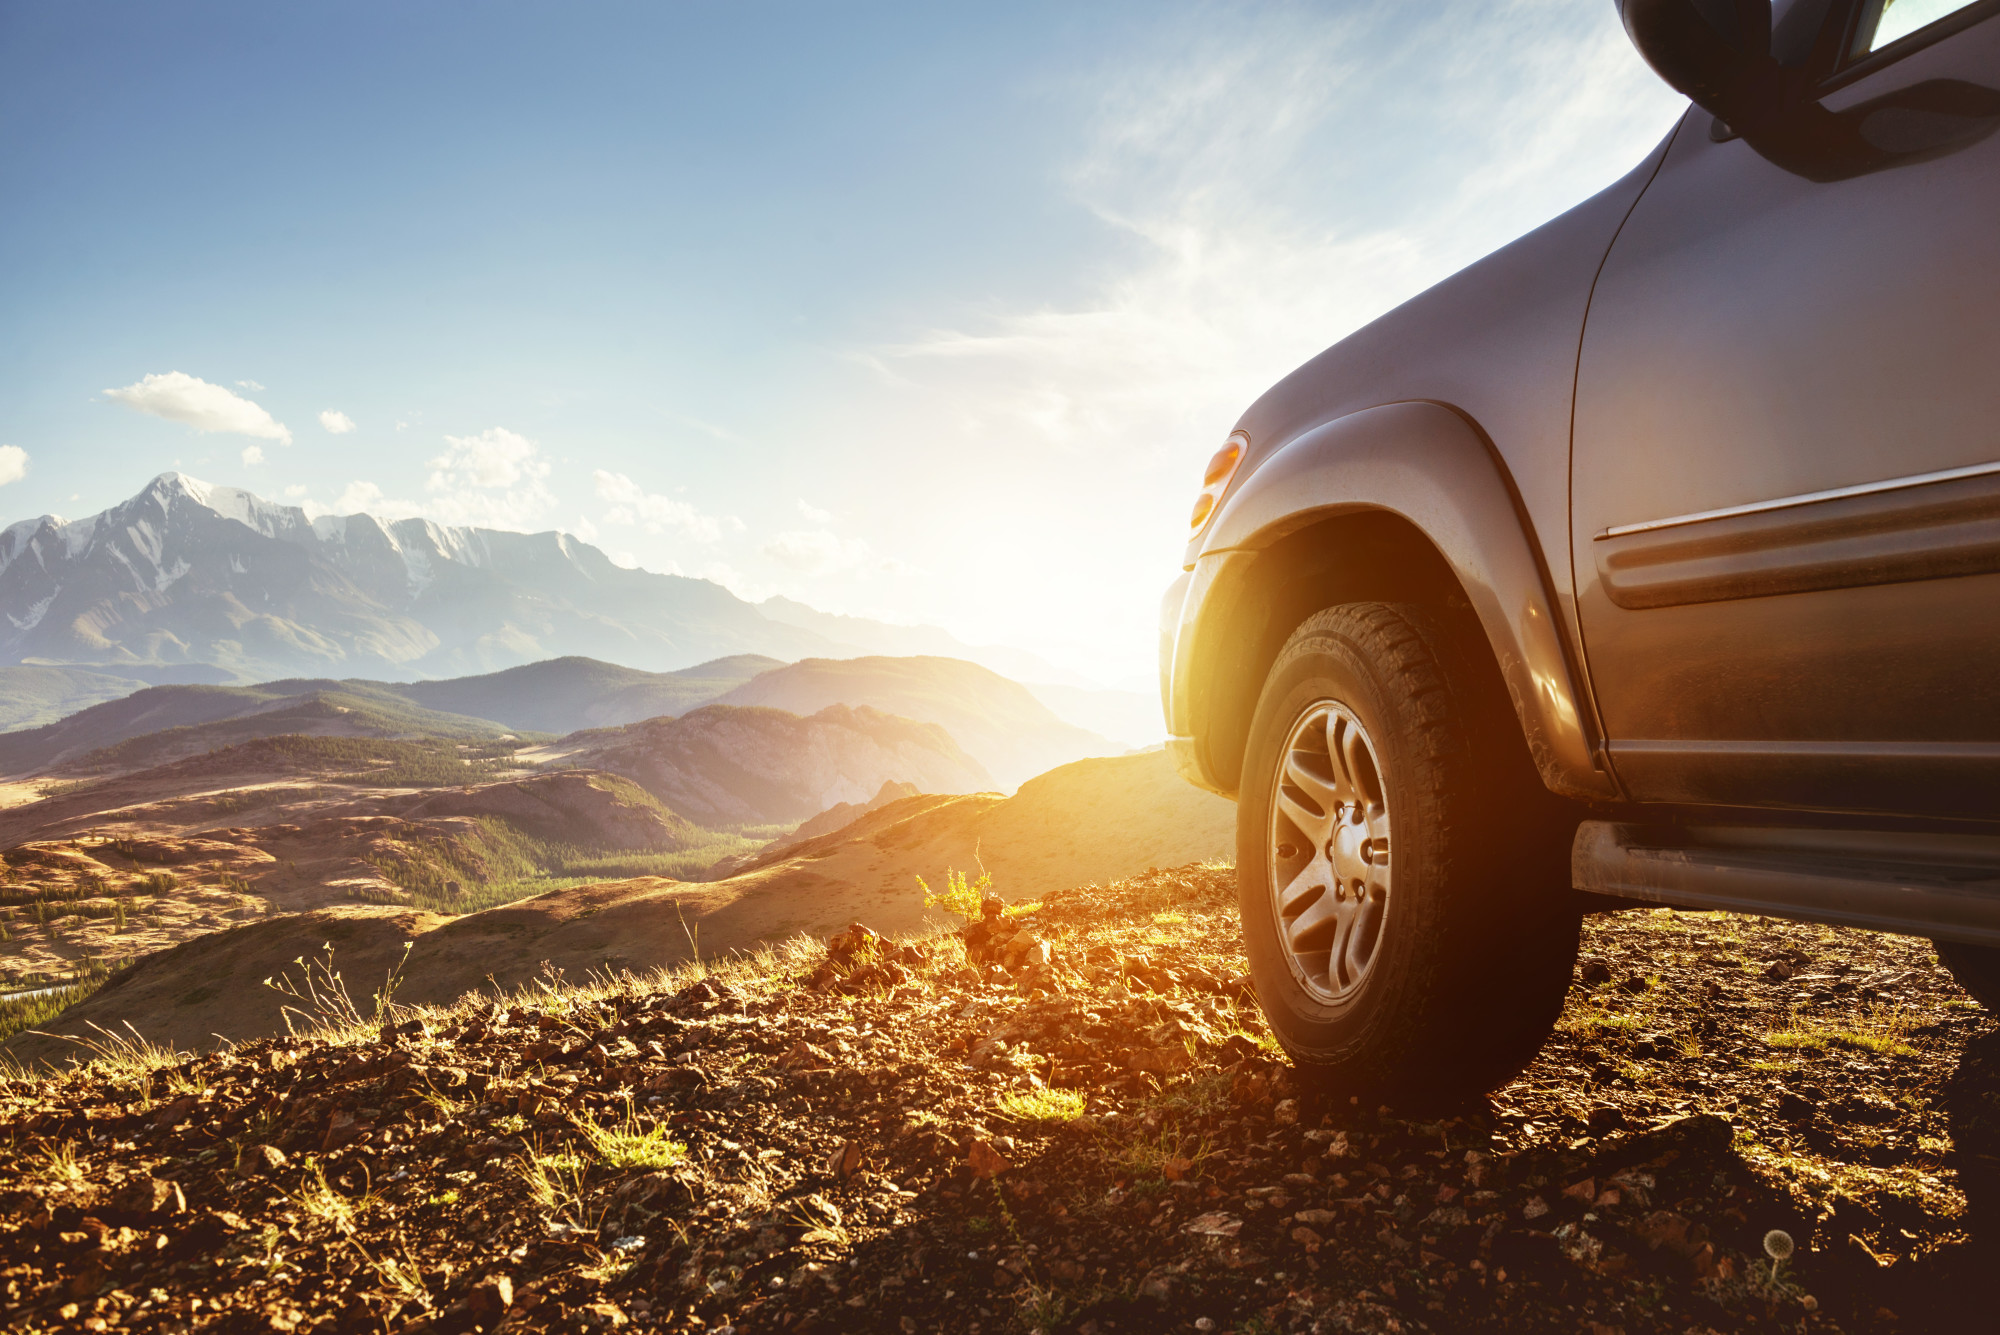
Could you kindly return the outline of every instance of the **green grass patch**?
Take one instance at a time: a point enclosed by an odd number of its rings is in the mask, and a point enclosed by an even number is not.
[[[600,1163],[609,1168],[655,1170],[672,1167],[686,1160],[689,1154],[686,1145],[671,1137],[663,1126],[642,1126],[629,1112],[624,1120],[613,1126],[606,1126],[590,1121],[579,1123],[578,1129]]]
[[[1001,1116],[1024,1122],[1055,1123],[1069,1122],[1083,1113],[1086,1098],[1080,1091],[1044,1088],[1023,1092],[1009,1092],[996,1102],[996,1110]]]
[[[1917,1050],[1904,1039],[1913,1026],[1911,1018],[1899,1011],[1878,1007],[1864,1014],[1852,1025],[1815,1022],[1795,1013],[1786,1027],[1767,1032],[1763,1039],[1768,1046],[1786,1050],[1817,1053],[1837,1049],[1894,1057],[1915,1056]]]

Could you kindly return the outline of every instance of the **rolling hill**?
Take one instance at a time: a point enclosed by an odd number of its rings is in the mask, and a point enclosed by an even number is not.
[[[882,712],[941,726],[1006,789],[1058,765],[1087,756],[1115,754],[1127,749],[1103,737],[1062,721],[1025,687],[986,668],[959,659],[921,656],[900,658],[808,659],[768,671],[720,697],[719,704],[771,706],[805,716],[834,704],[871,707]]]
[[[579,764],[631,778],[679,814],[708,828],[801,822],[841,802],[867,802],[888,781],[910,782],[927,791],[969,792],[992,788],[992,778],[944,729],[866,708],[832,705],[804,717],[780,709],[713,705],[683,715],[572,735],[535,754],[552,763]]]
[[[139,679],[74,668],[39,666],[0,666],[0,733],[46,725],[92,705],[118,699],[145,688],[149,683]]]
[[[781,663],[773,658],[750,654],[726,657],[670,673],[653,673],[577,656],[553,659],[477,676],[384,686],[421,706],[439,711],[495,720],[517,729],[563,734],[584,729],[620,725],[658,716],[682,714],[709,702]]]
[[[1233,846],[1234,806],[1177,780],[1162,753],[1080,761],[1023,785],[1018,794],[920,795],[891,803],[838,830],[721,881],[693,883],[650,877],[577,886],[456,918],[395,906],[324,909],[219,931],[149,957],[44,1028],[51,1034],[88,1034],[91,1022],[113,1029],[129,1017],[147,1038],[197,1048],[283,1032],[280,999],[262,981],[333,944],[336,964],[351,979],[380,979],[413,940],[399,1001],[448,1002],[469,991],[522,986],[549,968],[579,979],[596,971],[639,970],[719,955],[801,932],[825,934],[858,919],[885,933],[915,929],[938,916],[925,909],[915,878],[940,886],[948,869],[975,871],[982,861],[1003,897],[1018,902],[1091,881],[1105,883],[1154,868],[1228,857]],[[4,1046],[17,1061],[55,1060],[74,1049],[57,1039],[22,1034]]]
[[[439,737],[496,741],[513,731],[495,722],[425,709],[371,682],[291,682],[253,687],[195,686],[155,686],[80,711],[55,723],[0,735],[0,774],[21,774],[41,772],[86,761],[96,768],[139,768],[258,738],[294,733],[374,737]]]

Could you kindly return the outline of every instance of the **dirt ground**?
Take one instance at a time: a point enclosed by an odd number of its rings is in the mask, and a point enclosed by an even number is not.
[[[0,1098],[0,1318],[13,1331],[570,1330],[1109,1332],[1198,1331],[1957,1331],[1990,1322],[2000,1136],[2000,1030],[1943,974],[1926,943],[1783,923],[1644,909],[1592,920],[1562,1028],[1519,1081],[1450,1115],[1414,1115],[1296,1087],[1245,990],[1228,871],[1195,867],[1056,894],[1010,912],[1004,947],[943,938],[846,954],[809,941],[720,965],[574,987],[552,978],[501,1001],[179,1061],[134,1053],[88,1074],[9,1082]]]

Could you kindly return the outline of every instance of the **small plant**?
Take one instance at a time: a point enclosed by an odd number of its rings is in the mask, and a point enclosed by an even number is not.
[[[364,1193],[359,1199],[349,1199],[327,1181],[323,1166],[315,1161],[308,1161],[309,1178],[290,1199],[302,1213],[327,1225],[344,1234],[354,1232],[354,1222],[360,1213],[374,1203],[372,1195]]]
[[[77,1158],[74,1146],[69,1141],[58,1145],[44,1146],[36,1157],[33,1172],[51,1187],[66,1188],[81,1182],[87,1174]]]
[[[574,1227],[587,1227],[588,1221],[584,1212],[586,1166],[580,1156],[568,1152],[546,1153],[531,1147],[518,1162],[516,1172],[526,1188],[530,1201],[543,1212]]]
[[[960,872],[951,868],[946,875],[945,889],[940,892],[933,892],[921,876],[916,878],[926,908],[946,911],[971,921],[980,919],[982,901],[992,893],[992,883],[990,875],[982,871],[976,881],[970,881]]]
[[[362,1040],[398,1014],[393,1000],[415,942],[406,940],[403,955],[388,972],[383,987],[371,996],[370,1008],[366,1012],[351,998],[341,973],[334,968],[332,943],[323,943],[322,955],[309,961],[301,955],[293,962],[303,970],[301,981],[295,983],[288,972],[264,980],[264,985],[288,999],[281,1009],[289,1032],[337,1043]]]
[[[173,893],[179,886],[178,878],[173,872],[158,870],[139,877],[135,883],[140,890],[155,897],[162,897]]]
[[[578,1124],[578,1129],[601,1163],[609,1168],[656,1170],[673,1166],[686,1160],[688,1152],[684,1144],[670,1137],[663,1127],[642,1127],[629,1110],[618,1126],[606,1127],[587,1120]]]
[[[1771,1276],[1773,1284],[1777,1283],[1780,1269],[1784,1262],[1790,1259],[1795,1252],[1794,1239],[1785,1230],[1773,1229],[1766,1233],[1763,1239],[1763,1249],[1772,1262]]]

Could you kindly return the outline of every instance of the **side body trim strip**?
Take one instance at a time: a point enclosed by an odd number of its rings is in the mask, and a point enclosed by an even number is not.
[[[1593,541],[1595,564],[1606,595],[1620,608],[1642,609],[2000,572],[2000,462],[1995,462],[1608,529]]]
[[[1601,540],[1717,519],[1784,509],[1847,497],[1877,494],[1963,478],[2000,474],[2000,461],[1997,461],[1818,491],[1664,518],[1609,527],[1596,537]]]

